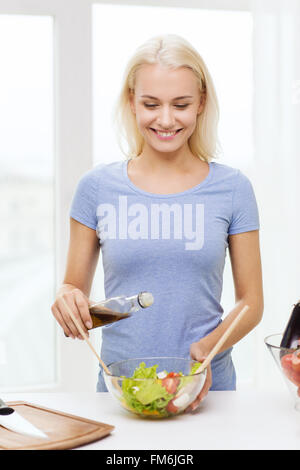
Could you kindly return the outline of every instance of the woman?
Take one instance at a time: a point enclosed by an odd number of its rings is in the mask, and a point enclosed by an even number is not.
[[[263,298],[259,238],[259,222],[256,202],[250,180],[238,170],[211,160],[216,157],[218,112],[218,103],[210,74],[198,53],[187,41],[176,35],[154,37],[138,48],[129,62],[125,73],[124,82],[116,108],[116,124],[121,128],[129,146],[126,161],[119,161],[106,165],[98,165],[81,178],[72,203],[70,227],[71,232],[68,258],[64,282],[52,307],[52,312],[66,334],[74,338],[81,336],[64,307],[61,297],[67,302],[87,333],[91,321],[88,308],[90,290],[101,246],[105,279],[105,297],[125,294],[130,295],[146,290],[153,293],[155,301],[152,307],[125,320],[102,328],[102,345],[101,356],[105,364],[133,357],[160,356],[177,356],[203,360],[245,304],[251,308],[209,366],[205,387],[190,408],[195,409],[209,390],[234,390],[236,386],[235,370],[231,357],[232,346],[254,328],[261,320],[263,309]],[[230,253],[236,301],[235,308],[221,321],[223,310],[220,304],[223,273],[227,247]],[[101,369],[96,391],[106,391]]]

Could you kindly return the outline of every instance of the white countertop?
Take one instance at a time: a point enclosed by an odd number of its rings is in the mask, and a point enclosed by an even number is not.
[[[109,424],[114,425],[115,429],[111,434],[103,439],[78,448],[84,450],[100,449],[107,450],[130,450],[135,449],[156,450],[235,449],[246,449],[285,450],[300,449],[300,413],[294,409],[292,400],[287,391],[274,392],[246,390],[215,392],[211,391],[196,412],[177,416],[169,419],[155,420],[144,419],[134,415],[122,409],[114,399],[107,393],[5,393],[0,396],[6,401],[24,401]]]

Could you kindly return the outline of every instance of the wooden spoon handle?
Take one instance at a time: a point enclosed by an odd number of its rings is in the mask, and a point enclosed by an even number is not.
[[[236,317],[224,333],[211,351],[208,355],[207,357],[195,373],[196,374],[201,372],[207,367],[214,357],[219,351],[224,343],[230,335],[242,318],[249,309],[249,305],[245,305],[241,311]]]
[[[99,362],[105,371],[108,375],[112,375],[111,373],[94,348],[92,344],[87,336],[70,308],[61,295],[61,299],[72,320],[76,326],[80,333],[87,343]]]

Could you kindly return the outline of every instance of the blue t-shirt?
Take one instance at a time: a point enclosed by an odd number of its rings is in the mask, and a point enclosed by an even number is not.
[[[80,179],[73,199],[70,216],[84,225],[96,230],[101,248],[104,274],[105,298],[121,295],[133,295],[143,291],[150,291],[154,297],[154,304],[150,307],[139,311],[126,320],[102,327],[102,346],[100,356],[106,364],[134,357],[171,356],[189,358],[190,345],[207,335],[220,324],[223,311],[220,301],[222,292],[223,274],[228,245],[228,235],[259,229],[259,216],[254,192],[250,181],[242,172],[227,165],[210,162],[208,175],[201,183],[183,192],[164,195],[149,193],[135,186],[128,177],[127,169],[128,161],[120,161],[109,164],[100,164],[89,171]],[[212,362],[213,390],[234,390],[236,386],[236,377],[230,348],[216,356]],[[101,368],[96,391],[106,391]]]

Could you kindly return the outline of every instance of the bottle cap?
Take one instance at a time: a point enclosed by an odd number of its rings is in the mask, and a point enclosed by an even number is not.
[[[152,294],[148,292],[142,292],[138,294],[138,301],[141,307],[144,308],[148,307],[152,305],[154,301],[154,298]]]

